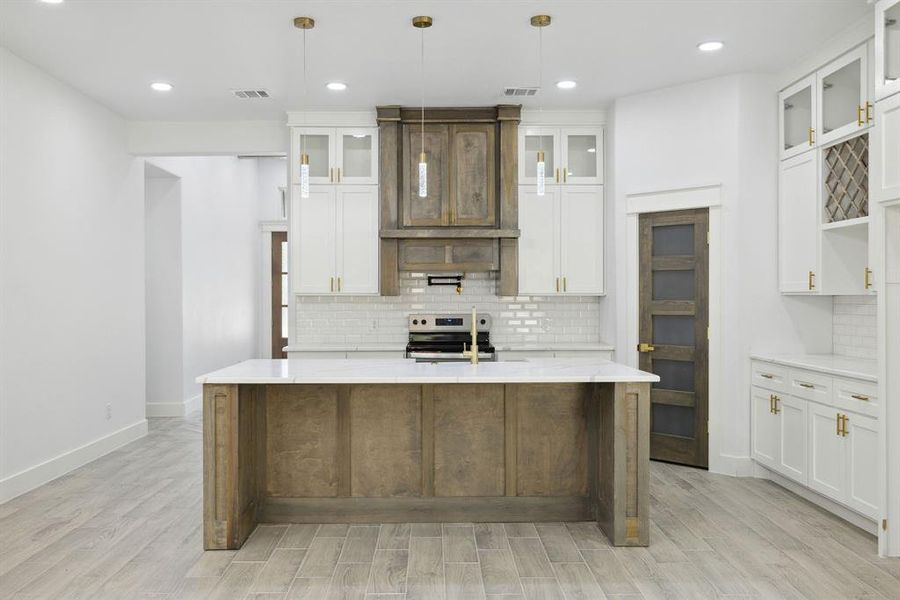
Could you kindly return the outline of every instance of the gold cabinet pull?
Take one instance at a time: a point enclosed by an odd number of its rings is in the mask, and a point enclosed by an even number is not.
[[[770,403],[770,413],[774,414],[774,395],[772,394],[770,394],[770,399],[769,397]]]
[[[334,277],[330,277],[330,291],[333,292],[334,292]]]
[[[841,423],[841,433],[842,437],[846,437],[848,434],[847,425],[850,419],[845,415],[840,415]]]
[[[864,289],[868,290],[871,289],[872,285],[871,279],[872,271],[869,267],[865,267],[864,272]]]
[[[556,277],[556,289],[557,293],[560,292],[560,281],[559,277]]]
[[[338,183],[339,182],[341,181],[341,169],[339,166],[336,171],[337,177],[336,179]]]
[[[566,182],[567,180],[567,167],[564,167],[562,172],[563,174],[563,182]]]
[[[777,415],[781,412],[778,406],[778,403],[780,399],[777,395],[772,395],[773,401],[773,413]]]
[[[651,344],[647,343],[639,343],[637,347],[638,352],[643,353],[650,353],[655,351],[655,347]]]
[[[556,168],[555,171],[555,180],[558,184],[560,179],[559,172],[559,168]]]
[[[333,167],[329,169],[329,173],[330,182],[334,182],[334,169]]]
[[[871,399],[867,396],[854,394],[850,396],[852,397],[851,398],[862,401],[868,401]]]
[[[562,278],[563,284],[563,292],[566,292],[567,290],[567,280],[565,276]]]
[[[841,436],[842,430],[841,431],[841,426],[842,422],[840,413],[836,413],[836,435]]]
[[[808,271],[808,289],[810,290],[814,290],[815,288],[815,283],[814,279],[816,274],[812,271]]]
[[[338,277],[337,280],[337,291],[340,292],[342,288],[342,282],[341,277]]]
[[[809,128],[808,131],[808,140],[809,146],[813,146],[815,143],[815,129],[813,128]]]
[[[863,105],[858,105],[857,110],[857,123],[860,127],[865,125],[867,123],[864,120],[863,116],[866,109]]]
[[[871,113],[873,106],[871,103],[867,101],[865,105],[865,108],[866,122],[869,123],[873,120]]]
[[[760,373],[759,375],[764,378],[767,379],[773,379],[773,375],[764,373]]]
[[[815,387],[813,384],[798,382],[798,385],[801,387],[808,389],[814,389]]]

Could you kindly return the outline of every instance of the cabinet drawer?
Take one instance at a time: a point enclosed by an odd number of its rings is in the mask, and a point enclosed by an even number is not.
[[[787,392],[797,397],[830,405],[832,402],[832,378],[830,377],[808,371],[798,370],[791,370],[789,379]]]
[[[836,407],[877,418],[879,402],[877,385],[872,383],[835,378],[833,381],[834,393],[833,401]]]
[[[783,392],[787,392],[788,369],[777,365],[761,362],[752,362],[751,385],[760,387],[774,391]]]

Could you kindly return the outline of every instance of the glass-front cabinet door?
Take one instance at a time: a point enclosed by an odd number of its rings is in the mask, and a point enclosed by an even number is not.
[[[817,143],[825,144],[868,126],[873,117],[873,106],[868,97],[867,78],[867,46],[863,45],[833,62],[819,71],[817,77],[818,136]]]
[[[311,184],[327,184],[333,182],[334,172],[332,164],[335,151],[334,130],[318,128],[292,128],[292,140],[293,150],[291,155],[295,158],[291,167],[292,181],[295,185],[300,183],[300,164],[302,153],[309,156],[309,175]]]
[[[881,0],[876,4],[875,13],[876,28],[875,35],[875,91],[877,99],[880,100],[900,91],[900,0]]]
[[[566,128],[561,130],[560,141],[561,153],[560,162],[563,183],[598,184],[603,184],[603,133],[601,129],[591,128]]]
[[[559,130],[554,128],[520,126],[519,147],[519,184],[536,185],[537,181],[537,161],[539,151],[544,153],[544,161],[545,183],[547,186],[562,182],[559,159],[560,151]]]
[[[781,158],[786,159],[806,151],[814,147],[816,143],[816,108],[814,91],[816,84],[816,76],[812,75],[798,82],[787,88],[779,94],[779,118],[781,146]]]
[[[369,128],[359,129],[339,129],[336,134],[337,140],[337,154],[335,162],[335,182],[347,184],[376,184],[378,180],[377,130]]]

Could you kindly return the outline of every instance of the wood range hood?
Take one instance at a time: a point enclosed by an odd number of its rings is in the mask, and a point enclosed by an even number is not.
[[[498,295],[515,296],[518,290],[517,256],[518,248],[518,129],[521,105],[499,105],[490,107],[425,108],[423,123],[421,107],[377,106],[379,144],[381,295],[399,296],[399,272],[404,271],[433,272],[453,271],[472,272],[499,271]],[[418,197],[418,160],[424,150],[428,166],[427,197]]]

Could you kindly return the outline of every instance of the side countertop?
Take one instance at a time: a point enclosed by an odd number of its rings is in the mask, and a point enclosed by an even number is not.
[[[816,371],[835,376],[846,377],[873,382],[877,382],[877,361],[830,354],[787,354],[783,355],[775,354],[751,354],[751,360],[763,361],[789,367],[806,369]]]
[[[259,359],[249,360],[197,377],[196,382],[203,384],[386,384],[411,383],[415,384],[436,383],[577,383],[600,382],[659,382],[659,376],[613,362],[594,358],[547,358],[492,362],[483,362],[477,365],[466,363],[417,363],[413,359]]]

